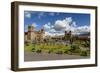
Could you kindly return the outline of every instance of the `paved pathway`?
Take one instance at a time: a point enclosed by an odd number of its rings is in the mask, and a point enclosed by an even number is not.
[[[41,53],[37,54],[39,53],[27,52],[25,52],[24,55],[24,61],[38,61],[51,60],[59,60],[72,59],[86,59],[90,57],[79,56],[75,55],[59,54],[55,54]]]

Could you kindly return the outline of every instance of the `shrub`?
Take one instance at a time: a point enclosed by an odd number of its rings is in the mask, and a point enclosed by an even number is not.
[[[25,45],[28,46],[29,46],[29,44],[26,40],[25,42]]]
[[[69,48],[65,48],[64,51],[65,54],[68,54],[69,50]]]
[[[43,51],[41,49],[37,49],[36,51],[37,53],[41,53]]]
[[[31,48],[33,49],[30,51],[35,52],[35,48]]]
[[[81,44],[81,45],[85,47],[89,47],[90,46],[90,42],[88,41],[86,41]]]
[[[71,45],[71,48],[74,49],[80,49],[78,45]]]
[[[70,51],[68,51],[67,54],[72,55],[72,52]]]
[[[80,56],[87,56],[88,54],[88,52],[86,51],[81,51]]]
[[[71,45],[71,48],[69,50],[70,52],[75,53],[79,53],[80,51],[80,49],[78,45]]]
[[[67,54],[68,54],[68,50],[65,50],[64,53]]]
[[[90,50],[87,50],[87,55],[90,56]]]
[[[49,52],[47,53],[52,53],[54,51],[51,49],[47,51]]]
[[[57,51],[56,54],[63,54],[63,51]]]

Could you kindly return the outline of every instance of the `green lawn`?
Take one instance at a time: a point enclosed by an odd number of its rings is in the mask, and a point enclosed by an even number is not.
[[[34,48],[33,44],[29,43],[28,45],[24,45],[25,52],[26,51],[31,52],[32,50],[32,48]]]
[[[28,43],[28,45],[23,46],[25,47],[25,51],[32,51],[33,48],[38,49],[40,49],[44,51],[51,50],[55,51],[56,50],[63,50],[71,48],[70,47],[70,45],[66,46],[61,44],[57,45],[58,44],[47,44],[43,43],[39,44],[34,44]]]
[[[59,44],[45,43],[35,44],[29,43],[25,44],[24,49],[25,47],[25,51],[29,52],[33,52],[42,53],[40,52],[50,53],[63,54],[74,54],[82,56],[88,56],[90,53],[89,54],[90,50],[82,50],[83,47],[83,49],[87,47],[84,47],[80,44],[79,43],[77,44],[74,42],[72,45],[68,44],[69,45]]]

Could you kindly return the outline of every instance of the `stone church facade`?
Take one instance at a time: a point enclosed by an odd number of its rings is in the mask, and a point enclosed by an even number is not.
[[[29,31],[25,32],[24,36],[25,35],[24,37],[25,41],[30,42],[42,42],[43,41],[45,32],[44,29],[38,30],[40,31],[35,31],[35,30],[34,26],[30,26],[32,25],[28,26],[28,30]]]

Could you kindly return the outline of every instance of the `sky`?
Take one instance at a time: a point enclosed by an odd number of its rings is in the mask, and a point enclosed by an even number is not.
[[[36,31],[41,30],[39,29],[44,28],[46,33],[46,35],[63,35],[64,33],[64,31],[72,31],[73,34],[78,34],[90,32],[90,14],[74,13],[55,12],[51,12],[37,11],[24,11],[24,31],[27,32],[27,28],[29,24],[30,25],[34,26]]]

